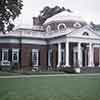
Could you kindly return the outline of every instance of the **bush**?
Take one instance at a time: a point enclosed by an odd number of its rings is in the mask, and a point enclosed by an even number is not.
[[[76,73],[73,67],[60,67],[59,70],[60,71],[67,73]]]

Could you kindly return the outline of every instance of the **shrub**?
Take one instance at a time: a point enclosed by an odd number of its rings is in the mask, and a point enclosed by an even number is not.
[[[67,73],[76,73],[73,67],[60,67],[59,70],[60,71]]]

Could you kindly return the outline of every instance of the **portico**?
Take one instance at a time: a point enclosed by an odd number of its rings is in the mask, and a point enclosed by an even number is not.
[[[76,43],[67,41],[65,43],[65,55],[64,53],[65,57],[64,56],[65,60],[65,64],[63,65],[61,65],[62,58],[61,60],[62,56],[61,58],[62,55],[61,50],[62,48],[61,47],[62,43],[59,43],[58,46],[58,63],[57,67],[62,67],[60,66],[67,67],[72,67],[70,66],[78,67],[94,67],[95,65],[94,61],[95,57],[94,59],[95,52],[94,54],[94,48],[98,48],[96,46],[98,45],[99,47],[99,45],[95,43],[90,43],[92,42],[88,43],[80,42],[74,42]],[[99,56],[98,62],[99,60],[98,64],[99,62],[98,67],[100,64],[100,53]],[[70,61],[70,57],[68,56],[72,56],[72,60],[74,61]],[[72,45],[75,44],[71,49],[70,45]],[[70,62],[74,62],[73,63],[70,65]],[[70,51],[72,51],[72,55],[71,52]]]

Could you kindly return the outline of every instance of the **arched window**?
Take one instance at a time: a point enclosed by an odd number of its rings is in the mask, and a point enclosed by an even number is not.
[[[82,34],[87,36],[90,35],[86,32],[85,32]]]
[[[49,24],[46,28],[46,32],[50,32],[51,30],[51,26]]]
[[[76,22],[73,26],[73,27],[78,28],[82,27],[80,26],[82,25],[78,22]]]
[[[66,30],[66,25],[64,23],[60,23],[57,28],[58,28],[58,30],[62,31]]]

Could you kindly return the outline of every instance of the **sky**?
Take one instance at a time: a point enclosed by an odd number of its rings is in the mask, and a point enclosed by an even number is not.
[[[23,6],[24,4],[22,11],[21,10],[22,14],[15,20],[15,24],[16,28],[23,27],[32,28],[32,21],[33,23],[32,18],[34,16],[38,16],[39,12],[46,6],[48,6],[53,7],[57,5],[61,7],[65,7],[66,9],[70,9],[74,12],[80,15],[81,17],[82,15],[82,18],[88,22],[88,23],[92,21],[96,24],[100,24],[100,0],[23,0]]]

